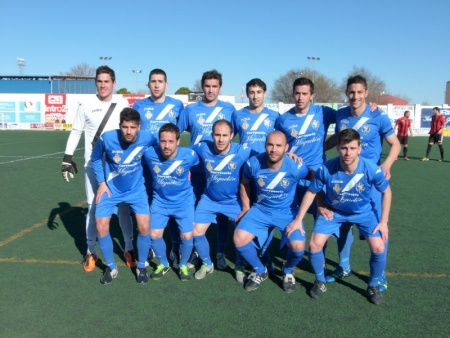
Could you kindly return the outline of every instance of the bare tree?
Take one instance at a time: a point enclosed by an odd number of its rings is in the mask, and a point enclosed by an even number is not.
[[[83,77],[94,77],[95,75],[96,68],[91,66],[84,62],[74,66],[67,72],[60,72],[60,75],[68,76]]]
[[[347,78],[344,79],[341,87],[343,92],[345,93],[346,89],[347,80],[350,76],[359,75],[363,76],[366,79],[369,91],[369,95],[366,99],[366,102],[376,102],[380,95],[384,94],[386,90],[386,86],[385,82],[376,76],[371,73],[366,67],[361,67],[353,66],[353,68],[348,74]]]
[[[303,76],[302,70],[298,69],[291,69],[285,74],[277,78],[274,83],[272,90],[270,92],[270,96],[273,101],[276,102],[293,103],[292,89],[292,85],[295,79]]]
[[[336,81],[318,72],[313,70],[313,75],[310,77],[313,81],[315,89],[314,92],[314,102],[321,103],[329,103],[338,102],[342,101],[342,93]]]
[[[203,92],[203,89],[201,83],[201,79],[196,79],[194,83],[192,88],[192,92]]]
[[[290,70],[284,75],[275,80],[273,88],[270,93],[271,99],[277,102],[293,103],[293,98],[292,94],[293,90],[292,86],[295,80],[300,77],[306,77],[312,80],[314,84],[314,101],[320,103],[325,103],[340,102],[342,95],[340,89],[336,82],[317,71],[309,68],[305,68],[301,69],[294,69]]]

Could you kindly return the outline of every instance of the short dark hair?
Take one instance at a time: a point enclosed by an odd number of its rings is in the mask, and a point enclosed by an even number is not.
[[[305,85],[309,85],[311,94],[314,94],[314,84],[309,78],[303,77],[302,77],[295,79],[295,80],[292,87],[293,93],[295,92],[295,88],[298,86]]]
[[[440,112],[440,108],[438,107],[434,107],[433,110],[438,110],[436,111]]]
[[[173,133],[176,135],[176,139],[179,140],[180,138],[180,131],[178,127],[175,124],[171,123],[165,123],[159,130],[159,137],[160,137],[162,132],[166,132]]]
[[[347,83],[346,89],[347,91],[349,87],[354,84],[362,84],[367,91],[367,87],[368,89],[366,78],[360,75],[355,75],[348,78]]]
[[[137,122],[139,125],[140,121],[140,116],[139,112],[134,109],[130,108],[125,108],[121,111],[120,116],[120,124],[118,125],[122,125],[122,123],[126,121],[126,122],[133,121]]]
[[[114,70],[109,67],[110,66],[102,65],[104,66],[99,66],[96,70],[96,81],[100,74],[109,74],[113,83],[116,79]]]
[[[203,73],[201,81],[202,89],[205,81],[205,80],[214,79],[218,80],[219,82],[220,88],[222,85],[222,74],[215,69],[209,71],[207,71]]]
[[[267,87],[265,83],[265,82],[258,78],[253,78],[255,79],[251,79],[248,83],[247,81],[246,88],[246,92],[248,96],[249,87],[256,86],[258,86],[262,88],[265,93],[267,91]]]
[[[151,70],[149,74],[149,82],[150,80],[152,75],[163,75],[164,77],[165,82],[167,82],[167,76],[165,71],[161,69],[157,68],[156,68],[152,70]]]
[[[346,128],[348,129],[343,129],[338,135],[338,145],[340,145],[342,143],[346,144],[351,142],[354,141],[358,141],[358,145],[362,144],[361,143],[360,141],[361,139],[360,134],[355,130],[351,128]]]
[[[230,129],[231,133],[233,133],[233,128],[231,123],[227,120],[223,119],[218,119],[220,120],[215,121],[212,127],[212,132],[213,134],[216,126],[216,125],[223,124],[227,125]]]
[[[406,116],[407,113],[409,113],[411,112],[407,110],[404,112],[404,116]]]

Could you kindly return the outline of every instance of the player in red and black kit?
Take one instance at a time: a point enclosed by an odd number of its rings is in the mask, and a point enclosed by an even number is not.
[[[442,145],[443,139],[443,131],[446,124],[446,120],[444,116],[440,114],[440,109],[437,107],[433,107],[433,114],[431,122],[431,128],[429,134],[430,134],[428,142],[428,146],[426,152],[426,156],[421,161],[428,161],[430,152],[433,145],[437,142],[438,144],[441,156],[439,162],[444,162],[444,150]]]
[[[404,160],[408,161],[410,159],[407,157],[408,145],[408,129],[412,137],[413,133],[413,132],[410,119],[409,120],[410,115],[410,111],[404,111],[404,116],[400,118],[397,120],[394,128],[397,129],[397,137],[401,145],[403,145],[403,152]]]

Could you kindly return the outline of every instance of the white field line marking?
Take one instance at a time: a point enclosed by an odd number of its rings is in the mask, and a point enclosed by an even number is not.
[[[5,164],[13,163],[22,161],[31,160],[39,158],[47,158],[51,156],[62,154],[64,153],[63,150],[62,152],[58,152],[49,154],[45,154],[36,156],[0,156],[0,158],[9,157],[14,157],[17,159],[13,160],[4,162],[0,162],[0,165]]]

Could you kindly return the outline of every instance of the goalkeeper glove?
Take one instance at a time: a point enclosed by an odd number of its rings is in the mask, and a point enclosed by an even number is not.
[[[74,174],[78,173],[77,165],[76,164],[72,159],[72,155],[69,155],[65,154],[63,159],[61,172],[64,179],[69,183],[69,179],[73,179],[74,178]]]

